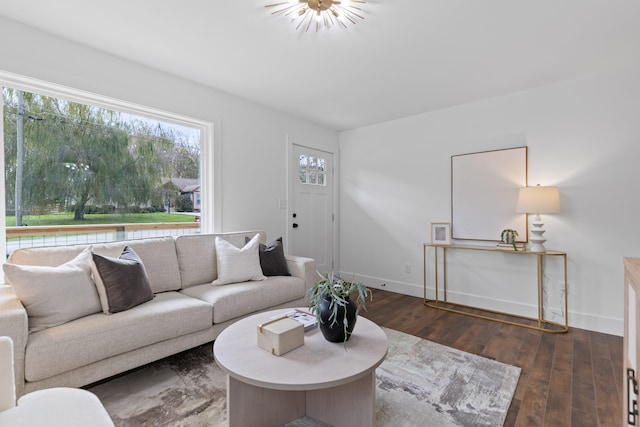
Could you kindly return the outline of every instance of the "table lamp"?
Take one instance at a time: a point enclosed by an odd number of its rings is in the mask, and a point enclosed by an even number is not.
[[[519,213],[535,214],[534,220],[532,225],[530,241],[532,244],[528,251],[535,252],[547,252],[543,244],[547,239],[543,237],[544,231],[541,219],[540,214],[555,213],[560,213],[560,201],[559,192],[557,187],[542,187],[538,184],[536,187],[525,187],[520,189],[519,192],[516,211]]]

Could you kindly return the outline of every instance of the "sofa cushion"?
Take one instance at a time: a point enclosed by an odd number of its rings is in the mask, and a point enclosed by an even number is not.
[[[3,267],[5,276],[26,309],[28,316],[29,331],[33,332],[60,325],[75,319],[93,314],[100,311],[100,301],[93,281],[91,277],[91,253],[88,247],[73,259],[57,267],[49,266],[23,265],[5,263]]]
[[[176,237],[176,250],[178,258],[182,289],[192,286],[211,282],[217,278],[217,267],[215,247],[215,235],[200,234],[202,235],[184,235]]]
[[[73,259],[84,250],[87,248],[87,245],[74,245],[70,246],[57,246],[26,248],[21,248],[12,252],[7,261],[9,263],[23,265],[58,266],[63,264]]]
[[[129,310],[110,315],[101,312],[52,328],[30,334],[25,357],[25,377],[27,381],[37,381],[117,355],[156,343],[210,328],[212,323],[212,308],[210,304],[175,292],[165,292],[156,295],[154,299]]]
[[[219,234],[184,235],[176,237],[175,242],[180,274],[181,278],[182,290],[189,287],[213,282],[217,277],[217,266],[215,244],[215,237],[219,236],[238,247],[244,246],[246,237],[252,238],[257,234],[261,243],[266,242],[266,234],[261,231],[247,231],[243,232],[239,232]]]
[[[135,251],[142,261],[146,269],[151,287],[154,293],[176,290],[180,290],[181,284],[180,273],[175,246],[175,239],[172,237],[163,237],[159,238],[151,238],[136,240],[130,240],[123,242],[115,242],[103,244],[93,244],[93,250],[96,254],[117,258],[120,254],[124,246],[127,245]]]
[[[190,287],[180,292],[213,305],[213,323],[219,323],[257,311],[305,297],[305,283],[303,279],[290,276],[273,276],[259,282],[252,281],[219,286],[212,286],[208,284]]]
[[[145,267],[140,258],[129,246],[125,246],[119,257],[115,258],[104,256],[92,253],[92,270],[94,274],[94,278],[104,313],[109,314],[115,313],[129,309],[152,299],[153,295]]]
[[[259,236],[257,234],[246,244],[241,249],[217,235],[215,239],[218,278],[211,283],[214,286],[247,281],[260,281],[265,279],[260,265],[259,256]]]
[[[290,274],[284,252],[282,237],[280,237],[267,245],[261,243],[259,246],[259,258],[262,271],[265,276],[290,276]],[[251,240],[247,236],[244,241],[247,243]]]

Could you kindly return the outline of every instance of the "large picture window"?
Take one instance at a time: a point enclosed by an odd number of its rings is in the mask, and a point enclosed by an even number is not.
[[[202,209],[201,175],[203,127],[183,122],[170,116],[156,117],[151,110],[127,111],[113,106],[92,104],[81,99],[70,99],[4,84],[2,90],[4,177],[4,215],[7,255],[19,247],[87,243],[162,235],[200,233]]]

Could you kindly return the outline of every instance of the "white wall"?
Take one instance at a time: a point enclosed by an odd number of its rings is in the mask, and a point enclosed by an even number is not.
[[[345,274],[354,273],[371,285],[418,296],[423,296],[422,244],[429,241],[429,222],[450,221],[450,155],[528,145],[528,185],[558,185],[561,195],[562,213],[544,216],[548,248],[566,251],[568,255],[569,319],[570,326],[623,335],[623,256],[640,256],[640,199],[638,192],[640,177],[640,68],[637,64],[533,90],[344,132],[340,134],[341,169],[341,271]],[[506,310],[520,309],[527,314],[535,314],[536,290],[535,256],[529,262],[522,257],[491,254],[459,255],[458,250],[449,263],[451,296],[464,301],[488,305]],[[557,311],[561,306],[559,284],[562,280],[560,264],[549,262],[549,307]],[[411,273],[405,273],[405,263],[411,264]]]
[[[546,217],[547,247],[569,252],[569,320],[574,326],[622,335],[622,256],[640,256],[640,227],[633,221],[640,216],[640,202],[635,193],[640,171],[636,166],[640,151],[640,67],[631,67],[455,108],[344,132],[340,136],[340,260],[342,272],[355,272],[373,286],[386,284],[388,289],[422,296],[422,243],[428,240],[429,222],[450,220],[450,155],[525,145],[529,146],[529,184],[559,185],[563,204],[562,214]],[[333,131],[246,101],[31,29],[0,17],[0,70],[16,73],[179,114],[214,123],[221,164],[216,170],[221,201],[221,226],[224,231],[253,228],[262,229],[273,238],[286,233],[286,211],[278,208],[278,200],[286,198],[286,135],[330,149],[338,147],[338,135]],[[492,304],[529,308],[534,270],[519,260],[510,271],[513,261],[492,258],[471,260],[463,274],[488,278],[495,272],[509,279],[490,288],[458,288],[458,296],[479,300],[481,295],[488,295]],[[529,283],[513,282],[521,270]],[[405,273],[405,263],[411,264],[411,273]]]
[[[286,211],[279,208],[278,200],[286,198],[286,163],[287,135],[293,135],[306,141],[337,150],[338,136],[336,132],[203,86],[198,85],[49,35],[0,17],[0,70],[22,75],[214,123],[215,141],[219,163],[216,172],[216,185],[221,206],[220,231],[255,229],[265,230],[269,239],[284,236],[286,228]],[[204,56],[216,52],[202,52]]]

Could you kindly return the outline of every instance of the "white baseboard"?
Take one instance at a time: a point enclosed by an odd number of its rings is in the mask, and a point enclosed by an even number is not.
[[[380,289],[388,291],[421,298],[424,298],[424,292],[423,285],[418,286],[414,284],[400,282],[396,282],[373,277],[356,274],[355,276],[358,281],[362,281],[367,286],[371,288]],[[354,277],[354,273],[345,272],[341,272],[340,276],[344,278]]]
[[[569,318],[569,323],[571,327],[619,336],[623,336],[624,332],[624,320],[620,319],[600,316],[596,316],[587,314],[574,312],[570,311]]]
[[[449,292],[448,300],[463,304],[509,313],[517,313],[521,315],[537,318],[537,307],[533,305],[466,294]],[[612,318],[577,312],[569,310],[569,326],[575,328],[619,336],[623,336],[624,326],[623,319]],[[424,289],[422,284],[418,285],[404,282],[399,282],[358,274],[354,274],[357,278],[371,288],[385,290],[415,297],[424,298]],[[564,325],[564,319],[560,310],[552,308],[547,310],[547,319]],[[341,271],[341,277],[353,277],[354,273]],[[431,287],[427,287],[428,296],[433,297],[435,290]]]

